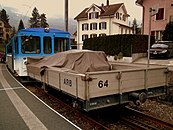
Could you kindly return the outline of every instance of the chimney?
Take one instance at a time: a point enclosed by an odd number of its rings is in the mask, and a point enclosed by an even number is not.
[[[107,0],[107,6],[109,6],[109,0]]]
[[[102,3],[101,6],[102,7],[105,5]]]

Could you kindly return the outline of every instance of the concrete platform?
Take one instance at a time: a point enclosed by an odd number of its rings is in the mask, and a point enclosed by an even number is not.
[[[13,78],[7,70],[5,65],[4,64],[0,64],[0,130],[76,130],[80,129],[80,128],[52,109],[41,101],[26,89],[19,83]]]

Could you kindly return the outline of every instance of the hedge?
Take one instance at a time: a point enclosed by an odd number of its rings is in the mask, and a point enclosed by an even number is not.
[[[100,37],[90,38],[85,40],[83,44],[83,49],[87,49],[97,51],[103,51],[108,55],[117,55],[121,52],[123,53],[123,57],[124,56],[130,57],[133,53],[147,53],[148,45],[148,35],[137,35],[129,34],[125,34],[123,35],[113,35]],[[151,38],[151,46],[155,41],[155,40],[153,36]]]

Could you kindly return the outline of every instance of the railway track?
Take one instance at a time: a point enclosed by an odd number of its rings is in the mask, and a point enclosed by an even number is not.
[[[75,124],[79,126],[81,129],[90,130],[108,130],[110,129],[100,123],[89,117],[85,115],[81,112],[77,110],[67,103],[65,102],[69,102],[66,100],[66,101],[61,98],[63,98],[63,95],[59,95],[59,97],[58,98],[53,95],[50,90],[50,93],[45,93],[45,91],[39,86],[35,84],[35,86],[27,85],[27,87],[25,83],[25,85],[26,87],[39,98],[56,111],[58,112],[67,118]],[[56,94],[57,95],[61,93]],[[59,99],[60,97],[61,99]]]
[[[56,95],[58,95],[58,97],[54,95],[55,90],[51,91],[48,91],[51,93],[45,93],[45,92],[41,87],[40,85],[34,85],[36,86],[30,85],[25,86],[38,97],[48,105],[56,111],[60,113],[71,121],[75,124],[79,126],[81,128],[87,130],[110,130],[109,124],[108,122],[106,126],[104,123],[99,123],[101,122],[87,115],[89,114],[84,114],[81,112],[72,107],[73,106],[68,104],[68,100],[65,99],[67,98],[63,98],[63,95],[62,95],[56,91]],[[173,126],[173,124],[171,124],[169,123],[156,118],[143,113],[133,109],[126,107],[124,111],[125,111],[126,115],[124,115],[120,116],[120,122],[129,128],[137,130],[161,130],[159,129],[168,130],[172,130]],[[115,127],[113,128],[116,128],[116,124],[115,122]],[[100,119],[103,120],[105,119]]]
[[[125,112],[125,113],[129,113],[128,114],[122,117],[121,118],[121,122],[126,125],[132,128],[132,129],[149,130],[172,130],[173,128],[173,124],[167,122],[152,116],[148,115],[136,110],[132,109],[128,107],[126,107]]]

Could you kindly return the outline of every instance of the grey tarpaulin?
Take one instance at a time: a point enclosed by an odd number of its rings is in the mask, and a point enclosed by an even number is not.
[[[111,69],[111,65],[108,62],[107,57],[106,59],[106,54],[102,51],[81,50],[70,50],[68,51],[60,52],[48,57],[40,58],[39,57],[37,62],[35,57],[34,60],[31,58],[28,59],[29,63],[28,65],[27,63],[27,71],[33,73],[38,73],[43,74],[45,69],[51,67],[65,68],[71,70],[75,71],[79,73],[91,72],[96,71],[107,71]]]

